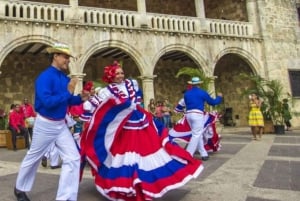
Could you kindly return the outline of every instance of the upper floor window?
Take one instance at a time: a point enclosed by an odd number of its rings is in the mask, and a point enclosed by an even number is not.
[[[289,71],[289,76],[291,88],[292,96],[295,97],[300,97],[300,70],[289,70],[288,73]]]
[[[300,24],[300,4],[297,4],[297,8],[298,20],[299,26]]]

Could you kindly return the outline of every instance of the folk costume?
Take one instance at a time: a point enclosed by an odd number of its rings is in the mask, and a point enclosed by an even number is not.
[[[194,77],[187,83],[190,85],[188,90],[186,90],[184,94],[184,98],[180,101],[177,107],[181,110],[184,108],[186,109],[185,115],[188,123],[191,129],[192,135],[187,147],[186,150],[193,156],[197,149],[201,155],[202,160],[208,160],[208,154],[204,146],[204,133],[206,129],[205,126],[206,119],[204,107],[206,102],[210,105],[215,105],[220,104],[222,100],[222,96],[217,96],[214,100],[206,91],[196,86],[202,82],[199,77]]]
[[[98,105],[99,101],[99,99],[97,95],[94,91],[95,91],[93,82],[91,81],[89,81],[84,85],[83,90],[91,92],[92,91],[93,91],[93,95],[92,93],[88,100],[83,103],[83,112],[80,116],[80,120],[84,122],[89,122],[95,110]]]
[[[70,90],[70,79],[62,70],[68,67],[69,57],[71,56],[68,46],[61,44],[55,44],[53,47],[47,48],[48,53],[53,55],[53,59],[52,64],[39,75],[35,82],[35,110],[37,114],[33,131],[32,143],[30,148],[23,160],[20,169],[16,182],[15,195],[19,201],[30,201],[25,192],[31,191],[33,185],[38,167],[43,156],[54,143],[58,150],[62,161],[62,165],[56,198],[56,200],[69,200],[76,201],[78,192],[79,182],[80,160],[80,156],[65,119],[68,107],[71,105],[78,105],[82,103],[82,96],[79,95],[75,96]],[[62,65],[58,64],[57,60],[61,61]]]
[[[207,152],[216,152],[220,150],[221,149],[221,145],[220,143],[221,139],[221,135],[217,133],[216,124],[217,121],[219,120],[220,116],[217,112],[211,112],[207,113],[207,112],[203,115],[205,115],[205,120],[203,136],[204,147]],[[169,130],[169,136],[171,140],[175,142],[180,141],[187,143],[189,142],[192,136],[192,132],[185,115],[181,118],[181,119],[176,122],[173,128]]]
[[[190,154],[180,147],[171,143],[168,139],[167,129],[161,124],[157,124],[153,119],[152,114],[147,112],[140,106],[136,93],[138,90],[132,80],[126,79],[120,83],[108,82],[108,86],[102,89],[99,94],[100,102],[91,120],[88,128],[83,134],[81,142],[82,154],[91,165],[97,190],[104,196],[110,200],[122,200],[126,201],[149,200],[162,196],[168,191],[179,187],[187,183],[190,179],[195,178],[200,174],[203,168],[201,161],[191,157]],[[112,65],[105,67],[106,77],[110,76],[109,72],[114,68],[119,68],[117,63]]]

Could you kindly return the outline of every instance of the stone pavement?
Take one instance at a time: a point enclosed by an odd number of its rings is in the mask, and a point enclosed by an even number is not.
[[[249,128],[224,128],[219,132],[222,136],[222,150],[218,153],[211,154],[210,160],[203,163],[205,167],[203,173],[196,179],[191,181],[183,187],[169,192],[164,196],[154,201],[245,201],[300,201],[300,130],[295,130],[287,132],[283,135],[266,134],[261,141],[255,141],[251,140]],[[13,190],[14,185],[20,162],[25,154],[26,150],[11,151],[4,148],[0,148],[0,201],[14,201]],[[53,169],[40,167],[38,172],[33,190],[28,194],[32,201],[54,201],[57,187],[59,169],[51,170]],[[80,185],[78,201],[104,201],[107,200],[97,192],[93,184],[93,180],[88,169],[84,174],[84,178]]]

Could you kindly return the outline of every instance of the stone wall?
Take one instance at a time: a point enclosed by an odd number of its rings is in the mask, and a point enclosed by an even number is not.
[[[1,79],[0,96],[0,106],[5,108],[7,112],[11,103],[21,103],[24,98],[28,98],[30,102],[33,102],[34,94],[34,82],[37,76],[42,70],[46,68],[49,63],[48,59],[46,55],[40,55],[36,56],[31,54],[27,54],[22,56],[14,54],[9,54],[1,65],[1,70],[2,74],[0,75]]]
[[[290,92],[290,84],[289,80],[288,69],[299,70],[300,64],[300,42],[299,25],[298,16],[295,4],[295,1],[285,0],[279,0],[275,1],[265,1],[263,2],[259,1],[259,7],[262,32],[262,36],[264,41],[265,66],[266,72],[266,76],[271,79],[277,79],[281,81],[285,87],[286,92]],[[298,110],[300,107],[298,100],[292,106],[292,111]],[[300,118],[295,116],[293,119],[292,123],[295,127],[295,122],[299,121]]]

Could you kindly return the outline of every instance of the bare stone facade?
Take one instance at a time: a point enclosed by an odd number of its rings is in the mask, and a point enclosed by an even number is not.
[[[291,93],[291,89],[288,70],[299,70],[299,23],[296,9],[300,2],[290,0],[268,1],[256,0],[230,0],[220,1],[196,0],[180,1],[142,0],[120,1],[79,1],[75,0],[65,1],[16,1],[0,0],[0,35],[2,39],[0,43],[0,107],[9,108],[10,103],[20,103],[25,96],[33,102],[34,96],[34,81],[36,77],[49,63],[44,48],[58,41],[69,44],[76,58],[71,63],[70,76],[78,77],[81,81],[90,80],[101,80],[103,67],[117,60],[122,62],[126,74],[130,77],[137,79],[144,92],[144,98],[146,106],[150,98],[161,100],[168,98],[174,105],[179,100],[186,86],[187,76],[175,77],[180,68],[185,67],[202,68],[207,76],[218,76],[210,87],[215,91],[221,91],[224,95],[224,102],[222,108],[232,108],[233,116],[241,127],[247,125],[248,105],[246,97],[240,97],[241,91],[250,84],[237,79],[238,74],[242,72],[258,74],[269,79],[279,79],[284,85],[287,93]],[[300,102],[296,101],[293,110],[297,112]],[[297,124],[300,120],[295,116],[292,123]]]

